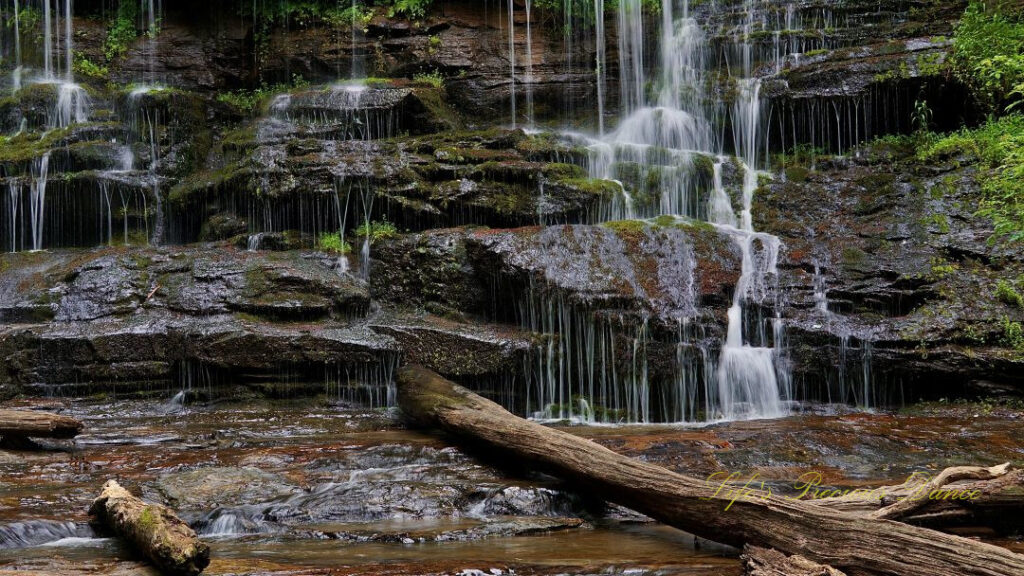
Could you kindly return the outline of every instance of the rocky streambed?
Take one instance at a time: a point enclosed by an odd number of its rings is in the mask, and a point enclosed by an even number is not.
[[[186,404],[168,392],[163,400],[110,401],[100,398],[30,403],[83,419],[87,431],[73,442],[50,441],[42,452],[1,451],[0,573],[130,574],[148,571],[124,546],[87,526],[86,510],[105,479],[115,478],[149,500],[173,506],[213,548],[208,574],[328,574],[340,570],[386,574],[524,573],[533,574],[739,574],[737,552],[648,521],[628,511],[585,499],[570,486],[467,453],[434,436],[406,429],[392,411],[351,408],[331,402],[239,400],[208,404]],[[798,479],[809,473],[819,474],[823,486],[862,486],[898,483],[915,470],[937,470],[950,465],[1022,460],[1021,409],[979,404],[933,404],[902,412],[810,412],[779,420],[692,427],[570,427],[566,429],[626,454],[699,476],[721,473],[758,474],[782,492],[796,494]],[[980,536],[1019,551],[1024,543],[988,532]]]

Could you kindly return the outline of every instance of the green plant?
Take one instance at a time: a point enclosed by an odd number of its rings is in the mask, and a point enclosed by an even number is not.
[[[217,100],[235,107],[244,113],[252,115],[258,112],[264,101],[273,95],[307,87],[309,83],[301,76],[296,74],[292,77],[292,82],[288,84],[284,83],[271,85],[264,84],[257,88],[250,90],[243,89],[231,92],[224,92],[217,95]]]
[[[973,0],[956,28],[953,45],[953,70],[956,76],[970,88],[980,103],[992,111],[1000,110],[1000,104],[1021,96],[1015,93],[1019,84],[1024,83],[1024,22],[1021,18],[1020,8],[1013,4],[989,3]]]
[[[926,100],[915,100],[912,116],[912,123],[917,133],[924,133],[928,132],[932,121],[933,114],[931,109]]]
[[[398,235],[396,227],[388,221],[373,221],[375,222],[365,223],[356,228],[354,233],[356,237],[366,238],[368,235],[371,242],[392,238]]]
[[[325,251],[341,254],[346,254],[351,252],[351,246],[343,240],[340,233],[323,233],[319,236],[318,243],[321,249]]]
[[[994,223],[997,236],[1014,241],[1024,241],[1024,115],[1012,114],[1001,118],[991,120],[977,129],[960,131],[928,142],[918,150],[918,160],[926,162],[939,161],[951,158],[972,162],[979,162],[988,170],[983,176],[981,182],[981,197],[979,214],[991,218]]]
[[[413,82],[429,85],[435,88],[442,88],[444,84],[444,76],[438,71],[437,70],[427,73],[420,73],[413,76]]]
[[[89,60],[85,55],[79,52],[74,53],[73,69],[75,74],[79,76],[83,76],[94,79],[104,79],[108,76],[109,72],[108,68],[103,66],[98,65]]]
[[[104,45],[104,54],[108,62],[120,57],[128,50],[131,44],[136,38],[138,34],[135,23],[138,16],[138,3],[133,0],[120,0],[115,17],[111,22],[108,28],[107,35]]]
[[[1020,351],[1024,351],[1024,327],[1020,322],[1012,321],[1008,318],[1003,318],[1002,323],[1003,333],[1002,344],[1009,348]]]
[[[1006,280],[1001,279],[997,281],[995,295],[997,299],[1007,304],[1020,308],[1024,308],[1024,297],[1018,291],[1014,284]]]
[[[424,17],[433,0],[390,0],[391,4],[389,11],[389,16],[404,16],[413,19],[419,19]]]

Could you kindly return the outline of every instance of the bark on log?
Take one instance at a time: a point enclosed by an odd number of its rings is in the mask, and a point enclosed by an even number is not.
[[[81,432],[83,425],[80,421],[70,417],[51,413],[27,410],[16,410],[0,409],[0,436],[7,437],[21,437],[65,439],[73,438]]]
[[[998,528],[1008,523],[1007,519],[1020,517],[1024,512],[1024,470],[1010,470],[1006,464],[992,467],[949,467],[926,481],[916,481],[913,477],[903,484],[879,488],[874,491],[885,496],[875,501],[857,494],[813,500],[814,504],[834,510],[878,518],[885,514],[885,518],[937,528],[959,527],[970,525]],[[925,497],[930,491],[939,489],[974,494],[970,499]]]
[[[788,556],[776,550],[750,546],[746,546],[741,557],[744,570],[744,576],[847,576],[843,572],[831,567],[818,564],[799,556]]]
[[[699,536],[741,548],[747,544],[774,549],[852,573],[903,576],[1019,576],[1024,573],[1024,557],[1003,548],[889,520],[876,520],[758,491],[738,494],[709,481],[675,473],[656,465],[622,456],[593,442],[516,417],[498,405],[448,381],[422,367],[408,366],[398,372],[398,404],[406,415],[420,425],[440,427],[466,441],[501,450],[563,478],[593,494]]]
[[[110,479],[105,485],[100,495],[91,506],[90,513],[98,523],[108,528],[126,540],[153,563],[162,573],[177,576],[195,576],[201,573],[209,563],[209,547],[200,541],[194,531],[168,508],[161,505],[148,504],[132,495],[115,481]]]

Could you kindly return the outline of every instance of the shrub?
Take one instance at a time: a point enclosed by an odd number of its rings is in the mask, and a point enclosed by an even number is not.
[[[340,254],[346,254],[351,252],[351,246],[343,240],[340,233],[322,233],[319,238],[319,245],[322,250]]]
[[[1024,327],[1020,322],[1012,321],[1007,318],[1003,318],[1002,322],[1003,332],[1002,344],[1007,347],[1016,350],[1024,351]]]
[[[355,232],[355,236],[363,238],[369,236],[371,242],[375,242],[386,239],[395,237],[398,233],[396,227],[392,224],[386,221],[376,221],[369,223],[365,223],[356,228]]]
[[[1018,101],[1024,91],[1024,22],[1019,9],[1001,3],[992,5],[975,0],[968,7],[955,32],[953,48],[953,66],[956,77],[970,87],[980,103],[991,111],[999,111],[1005,103],[1015,107],[1014,98]]]
[[[108,62],[118,58],[128,51],[131,44],[137,37],[136,20],[138,16],[138,3],[133,0],[120,0],[115,17],[109,26],[104,46],[104,54]]]
[[[442,88],[444,84],[444,78],[439,71],[435,70],[434,72],[416,74],[413,78],[414,82],[429,85],[435,88]]]
[[[1007,304],[1018,307],[1024,308],[1024,299],[1013,284],[1005,280],[999,280],[996,286],[996,290],[995,294],[997,299]]]
[[[974,130],[965,130],[930,141],[918,151],[918,160],[931,161],[962,155],[975,159],[991,170],[991,174],[986,174],[981,185],[982,195],[979,213],[992,219],[998,236],[1014,241],[1024,241],[1024,115],[1014,114],[999,119],[995,119]]]

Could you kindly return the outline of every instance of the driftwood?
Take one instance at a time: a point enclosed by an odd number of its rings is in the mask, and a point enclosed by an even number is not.
[[[0,436],[4,437],[27,438],[42,438],[65,439],[73,438],[81,432],[83,424],[76,419],[66,416],[43,412],[27,410],[16,410],[0,409]]]
[[[581,489],[707,539],[742,548],[745,544],[776,550],[853,574],[882,574],[896,576],[1019,576],[1024,573],[1024,556],[996,546],[890,520],[873,519],[758,490],[729,487],[679,474],[649,463],[622,456],[591,441],[513,416],[500,406],[446,380],[422,367],[405,367],[397,374],[398,402],[404,414],[420,425],[438,427],[456,435],[460,440],[498,450],[566,479]]]
[[[930,478],[911,477],[904,484],[879,488],[873,491],[883,497],[874,500],[856,494],[813,500],[814,504],[838,511],[923,525],[938,529],[968,526],[998,528],[1019,528],[1019,522],[1013,527],[1011,520],[1024,515],[1024,470],[1010,470],[1008,464],[991,467],[968,467],[964,466],[948,468]],[[969,499],[945,497],[942,491],[973,495]],[[935,490],[935,497],[928,497]]]
[[[800,556],[787,556],[775,550],[757,547],[748,545],[744,547],[741,557],[745,576],[847,576],[843,572],[831,567],[815,563]]]
[[[197,576],[209,563],[209,547],[200,541],[194,531],[168,508],[161,505],[149,504],[132,495],[115,481],[110,480],[105,485],[100,495],[94,502],[89,511],[95,522],[111,530],[122,537],[147,558],[163,573],[176,576]]]

